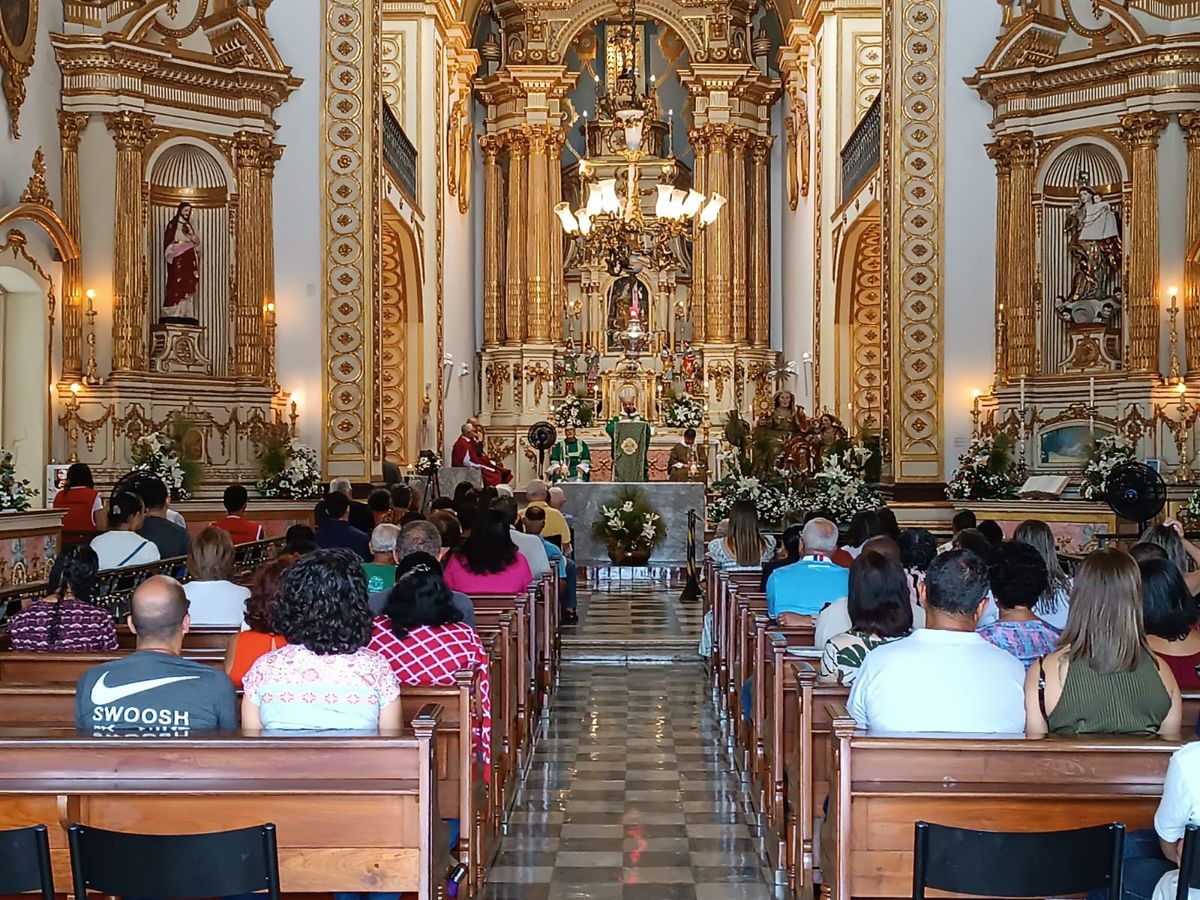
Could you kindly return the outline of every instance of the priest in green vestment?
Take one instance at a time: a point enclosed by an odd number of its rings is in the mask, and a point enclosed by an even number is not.
[[[574,481],[585,482],[590,481],[590,470],[591,466],[590,453],[587,443],[577,437],[577,431],[575,425],[566,425],[564,429],[564,439],[557,442],[551,451],[550,463],[546,471],[552,483],[559,483],[565,481]]]
[[[638,411],[636,406],[637,394],[632,388],[627,388],[619,395],[621,411],[607,422],[606,431],[611,440],[612,456],[612,482],[635,482],[648,481],[648,454],[651,432],[651,426]]]

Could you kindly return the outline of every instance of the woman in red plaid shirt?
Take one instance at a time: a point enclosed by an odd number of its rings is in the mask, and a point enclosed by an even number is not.
[[[382,655],[388,662],[402,686],[454,686],[456,672],[469,669],[480,673],[481,719],[473,724],[473,747],[488,773],[490,769],[490,742],[491,722],[487,651],[475,631],[462,621],[462,613],[453,605],[451,590],[444,584],[441,567],[436,558],[426,553],[414,553],[404,558],[397,568],[396,581],[382,614],[374,619],[369,649]]]

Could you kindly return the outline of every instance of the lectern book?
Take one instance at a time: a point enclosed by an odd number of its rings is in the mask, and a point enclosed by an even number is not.
[[[1027,499],[1059,499],[1070,483],[1070,476],[1042,475],[1030,477],[1021,487],[1017,493],[1019,497]]]

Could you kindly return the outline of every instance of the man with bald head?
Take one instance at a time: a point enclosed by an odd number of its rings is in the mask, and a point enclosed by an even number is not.
[[[76,728],[98,735],[131,732],[183,737],[196,732],[238,728],[235,686],[223,671],[181,656],[184,636],[190,627],[189,602],[178,580],[159,574],[143,581],[132,593],[128,626],[138,639],[135,653],[92,668],[83,674],[76,687]]]
[[[797,562],[777,568],[767,579],[768,614],[774,618],[782,615],[815,616],[827,605],[847,596],[849,571],[829,561],[838,544],[839,534],[836,524],[826,518],[811,519],[804,527],[801,538],[801,558]]]

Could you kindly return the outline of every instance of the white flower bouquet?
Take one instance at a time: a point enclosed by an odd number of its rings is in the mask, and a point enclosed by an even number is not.
[[[805,502],[809,509],[826,511],[837,523],[847,523],[857,512],[879,508],[882,504],[881,497],[863,477],[867,463],[873,455],[871,450],[860,444],[853,444],[841,454],[832,454],[826,457],[822,467],[815,475]]]
[[[1089,455],[1089,459],[1083,473],[1084,478],[1080,486],[1080,497],[1085,500],[1104,500],[1104,490],[1106,481],[1113,468],[1124,463],[1133,461],[1135,457],[1134,447],[1122,436],[1113,434],[1102,438],[1095,443]]]
[[[551,420],[560,427],[572,426],[579,427],[587,427],[592,424],[594,417],[594,405],[591,399],[575,394],[569,394],[556,406],[551,409]]]
[[[984,434],[973,437],[966,451],[960,456],[958,465],[947,486],[946,492],[949,499],[1008,499],[1015,496],[1015,475],[1011,452],[1012,440],[1005,432],[993,436]]]
[[[191,423],[176,419],[172,424],[171,434],[156,431],[145,434],[136,440],[131,449],[132,471],[149,473],[160,479],[168,489],[172,500],[187,500],[202,481],[203,473],[199,462],[186,456],[183,451],[183,439],[192,429]]]
[[[255,486],[261,496],[282,499],[306,499],[320,496],[323,488],[323,481],[318,458],[315,450],[297,439],[281,434],[268,441],[260,458],[261,477]]]
[[[27,510],[31,507],[31,499],[38,493],[27,479],[17,479],[12,453],[0,447],[0,512],[19,512]]]
[[[633,553],[649,554],[667,535],[667,527],[661,516],[649,502],[645,493],[641,488],[630,487],[621,491],[612,504],[601,506],[599,516],[592,526],[592,535],[595,540],[605,542],[611,551],[616,550],[622,555]]]
[[[685,392],[684,394],[668,396],[665,401],[664,424],[668,426],[682,429],[699,427],[703,420],[703,405],[700,401]]]

